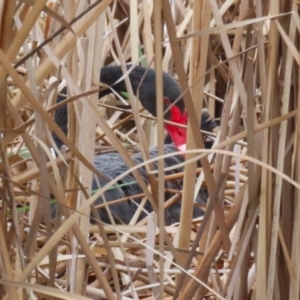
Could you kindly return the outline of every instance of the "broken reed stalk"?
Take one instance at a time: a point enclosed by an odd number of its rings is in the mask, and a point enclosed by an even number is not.
[[[275,295],[281,299],[296,299],[299,294],[299,209],[298,190],[279,176],[246,161],[235,159],[220,153],[216,155],[212,167],[204,162],[206,178],[202,179],[203,169],[187,164],[183,173],[164,176],[164,181],[185,179],[183,191],[184,197],[181,224],[162,228],[165,237],[158,237],[158,230],[145,219],[136,224],[137,215],[130,226],[122,225],[113,237],[106,234],[115,232],[111,227],[102,225],[97,215],[93,216],[97,225],[89,225],[88,211],[82,213],[80,225],[70,223],[68,206],[76,212],[76,198],[88,201],[91,197],[89,191],[95,138],[83,135],[87,132],[94,136],[94,119],[101,130],[95,139],[103,145],[102,139],[121,155],[128,165],[133,166],[127,150],[132,140],[126,139],[126,146],[122,145],[114,132],[130,120],[148,119],[145,123],[137,122],[137,127],[130,129],[141,143],[144,157],[148,157],[148,146],[156,143],[156,120],[133,105],[132,112],[112,107],[103,100],[101,112],[95,110],[98,89],[99,67],[113,61],[117,64],[140,61],[143,66],[154,66],[154,46],[162,48],[162,69],[180,79],[187,92],[186,106],[193,124],[189,124],[190,136],[188,147],[200,146],[199,131],[196,120],[202,105],[207,105],[214,117],[221,118],[221,125],[216,136],[215,147],[245,153],[280,171],[299,182],[299,81],[298,37],[300,21],[296,2],[287,2],[285,6],[280,6],[278,1],[271,1],[269,6],[259,0],[254,7],[249,7],[249,1],[223,1],[207,0],[197,2],[181,1],[163,1],[164,20],[163,43],[153,40],[153,1],[143,1],[130,7],[124,2],[116,2],[107,10],[112,1],[95,1],[91,4],[85,1],[71,3],[50,1],[25,2],[9,0],[6,6],[0,6],[1,58],[0,87],[1,174],[1,206],[0,251],[6,263],[0,278],[8,278],[14,285],[3,281],[2,299],[28,298],[36,296],[66,298],[68,286],[79,295],[67,294],[74,299],[80,299],[81,295],[123,299],[130,298],[141,299],[145,292],[158,296],[157,282],[161,281],[160,298],[168,298],[178,295],[179,299],[210,297],[214,299],[230,298],[237,299],[270,299]],[[60,79],[65,79],[71,95],[69,99],[71,129],[69,139],[63,139],[69,145],[70,152],[50,161],[45,160],[49,135],[56,129],[49,116],[56,106],[48,109],[55,100]],[[207,204],[205,217],[194,222],[190,215],[198,174],[203,185],[207,185],[217,204]],[[65,222],[57,220],[53,228],[49,225],[50,205],[40,207],[46,221],[43,225],[31,221],[39,219],[36,209],[51,193],[61,205]],[[188,256],[189,264],[186,284],[179,291],[175,281],[183,274],[166,259],[153,254],[149,249],[150,240],[153,249],[160,250],[160,254],[184,265]],[[135,197],[155,199],[156,173],[149,170],[149,175],[152,179],[150,188],[137,176],[144,192]],[[173,197],[163,204],[164,208],[179,200],[181,191],[167,190]],[[149,268],[141,273],[131,266],[145,260],[146,252]],[[19,148],[28,147],[29,157],[21,162]],[[38,273],[42,265],[50,276],[47,280]],[[214,288],[209,292],[200,285],[198,278]],[[41,262],[49,255],[51,264],[46,268]],[[138,238],[140,244],[136,246],[129,242],[132,237]],[[86,111],[83,116],[84,126],[77,120],[82,111]],[[62,175],[52,171],[65,165]],[[79,100],[83,98],[94,99],[94,104]],[[21,209],[19,201],[26,202],[26,209]],[[99,246],[105,248],[105,254],[97,252]],[[19,157],[17,162],[10,158],[11,153]],[[57,277],[58,269],[67,275]],[[37,150],[37,136],[42,142]],[[116,202],[129,201],[126,196]],[[100,206],[109,210],[110,203]],[[30,277],[30,285],[22,283]],[[32,260],[28,262],[24,259],[25,254]],[[13,69],[26,61],[17,71]],[[186,73],[191,80],[187,86]],[[214,187],[223,178],[222,185]],[[194,104],[200,106],[193,112]],[[120,120],[121,112],[126,117]],[[122,230],[131,234],[122,235]],[[161,239],[159,246],[155,238]],[[127,134],[124,126],[122,134]],[[182,248],[176,247],[178,241]],[[110,272],[104,273],[106,267]]]

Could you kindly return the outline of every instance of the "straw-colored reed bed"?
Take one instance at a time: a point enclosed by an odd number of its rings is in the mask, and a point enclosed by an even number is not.
[[[299,117],[299,41],[300,21],[298,10],[299,1],[165,0],[124,0],[24,1],[0,1],[0,168],[1,172],[0,191],[1,204],[0,233],[0,299],[201,299],[300,299],[300,207],[298,190],[300,186]],[[183,180],[183,190],[174,192],[182,196],[181,222],[172,226],[164,226],[164,181],[174,179],[164,175],[164,164],[159,164],[158,175],[149,170],[149,176],[155,179],[144,193],[151,192],[160,209],[144,223],[125,225],[105,225],[96,217],[96,225],[91,225],[88,216],[96,198],[103,192],[103,188],[91,196],[92,162],[94,152],[117,151],[132,166],[128,152],[142,151],[147,159],[149,146],[158,145],[161,154],[164,136],[162,106],[158,111],[157,122],[132,97],[130,107],[110,95],[98,101],[100,67],[112,63],[122,65],[128,62],[156,68],[158,77],[162,70],[174,75],[181,85],[189,118],[185,172],[175,175],[175,180]],[[65,137],[53,121],[56,98],[64,82],[71,94],[69,101],[69,136]],[[215,133],[215,142],[212,150],[204,150],[197,120],[203,107],[207,107],[211,115],[221,122]],[[205,184],[210,195],[203,218],[191,221],[194,194]],[[54,159],[49,149],[53,145],[51,131],[56,132],[70,150]],[[50,195],[54,195],[63,208],[64,219],[50,220]],[[161,94],[161,85],[157,85],[157,92]],[[196,167],[200,158],[202,168]],[[74,213],[66,206],[76,208]]]

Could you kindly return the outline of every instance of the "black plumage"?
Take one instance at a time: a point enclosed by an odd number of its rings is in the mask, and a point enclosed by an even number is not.
[[[135,95],[137,95],[145,109],[155,116],[156,113],[155,72],[153,69],[147,70],[141,67],[135,67],[129,76],[130,81]],[[127,166],[119,154],[115,153],[107,153],[98,155],[94,157],[94,167],[102,174],[111,180],[128,170]],[[144,193],[132,174],[128,174],[121,179],[117,185],[105,192],[103,196],[108,203],[118,199],[136,195]],[[109,206],[115,222],[128,224],[137,210],[138,206],[142,199],[138,198]],[[111,66],[101,69],[100,81],[108,86],[112,86],[115,91],[119,93],[127,90],[123,80],[118,83],[113,85],[123,75],[121,68],[117,66]],[[164,83],[164,97],[169,99],[172,103],[179,98],[180,99],[176,104],[183,113],[184,105],[181,97],[181,91],[179,86],[175,80],[169,75],[164,73],[163,77]],[[166,224],[172,224],[179,221],[181,205],[180,200],[165,210],[165,216]],[[56,110],[55,117],[55,121],[61,128],[66,135],[68,131],[67,126],[68,121],[67,116],[67,107],[64,106]],[[205,109],[202,114],[201,126],[202,130],[211,131],[216,125]],[[181,155],[176,155],[165,159],[165,167],[169,167],[184,162],[184,157]],[[171,143],[171,139],[167,137],[164,149],[165,154],[176,152],[178,149]],[[105,207],[97,210],[102,222],[111,223]],[[106,184],[104,180],[94,175],[92,186],[92,190],[98,189],[99,185],[102,186]],[[166,183],[166,189],[182,189],[181,183],[170,181]],[[152,212],[152,207],[148,201],[143,208],[146,210],[141,213],[139,220],[145,217],[148,213]],[[149,183],[146,168],[141,166],[138,170],[147,185]],[[196,203],[205,203],[207,196],[203,189],[196,199]],[[141,153],[137,153],[131,157],[135,164],[139,164],[144,161]],[[194,217],[201,216],[204,212],[195,205],[193,212]],[[173,170],[166,172],[166,174],[171,174],[184,171],[181,166]],[[150,154],[151,158],[157,157],[157,148],[150,148]],[[99,98],[112,92],[110,89],[99,92]],[[54,140],[59,148],[62,144],[55,134],[53,136]],[[103,198],[101,196],[96,200],[95,205],[103,203]],[[173,194],[165,192],[165,200],[169,199]],[[65,95],[60,95],[57,101],[59,102],[65,99]],[[157,171],[158,163],[154,161],[153,166]],[[65,89],[62,94],[67,94]]]
[[[115,178],[129,169],[121,157],[115,153],[108,153],[95,156],[94,161],[94,167],[102,174],[111,179]],[[128,196],[132,196],[142,194],[143,191],[132,174],[128,174],[118,181],[118,185],[113,190],[109,190],[103,194],[107,202]],[[110,205],[111,212],[114,216],[117,223],[121,222],[126,223],[132,218],[138,207],[137,205],[141,202],[142,198],[138,198],[133,201],[129,200],[121,204]],[[179,221],[181,204],[180,200],[165,210],[165,220],[167,225],[169,225]],[[179,164],[185,161],[182,155],[177,155],[165,158],[165,168]],[[165,187],[168,189],[179,190],[183,187],[176,181],[167,181]],[[143,162],[143,158],[141,152],[135,154],[131,157],[135,164],[137,165]],[[172,153],[178,151],[174,145],[170,144],[164,146],[164,154]],[[138,170],[147,185],[149,183],[146,168],[141,166]],[[196,217],[203,215],[203,211],[195,205],[193,212],[193,216]],[[109,222],[108,216],[104,209],[98,211],[103,221]],[[183,167],[178,167],[165,173],[168,175],[183,172]],[[196,199],[196,202],[202,204],[206,203],[206,196],[199,194]],[[157,157],[157,147],[153,147],[149,151],[151,159]],[[92,185],[93,189],[98,186],[97,180],[103,184],[106,182],[95,176]],[[152,212],[152,208],[149,202],[147,202],[143,208],[149,213]],[[166,192],[165,197],[166,200],[170,198],[173,194]],[[146,212],[142,212],[139,218],[139,220],[147,216]],[[157,161],[153,163],[154,170],[158,170],[158,163]],[[99,198],[95,204],[99,204],[103,203],[103,199]]]
[[[129,80],[130,80],[133,92],[140,100],[144,108],[154,116],[156,116],[156,98],[155,75],[155,70],[143,68],[144,67],[135,66],[129,74]],[[106,66],[101,69],[100,78],[100,82],[112,88],[115,92],[120,93],[126,91],[126,85],[124,80],[118,81],[118,79],[123,77],[123,73],[120,66]],[[176,101],[176,105],[182,113],[184,110],[184,103],[181,96],[181,91],[179,86],[172,76],[164,72],[163,75],[163,97],[169,99],[172,104]],[[63,132],[67,135],[68,129],[68,120],[67,105],[65,105],[56,110],[54,118],[55,122],[59,125]],[[65,87],[58,97],[57,101],[58,103],[66,99],[67,90]],[[113,92],[108,88],[99,92],[99,99]],[[53,138],[59,149],[63,144],[57,136],[53,133]],[[167,120],[170,116],[170,112],[168,111],[165,116]],[[126,65],[127,69],[131,69],[131,65]]]

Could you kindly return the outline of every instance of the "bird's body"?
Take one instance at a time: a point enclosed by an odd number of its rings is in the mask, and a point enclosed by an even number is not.
[[[114,179],[129,169],[119,155],[115,153],[108,153],[95,156],[94,161],[94,167],[102,174],[110,179]],[[118,181],[118,185],[114,187],[115,188],[104,193],[105,200],[108,202],[129,196],[134,196],[142,194],[144,193],[132,174],[128,174]],[[121,203],[123,205],[118,204],[112,205],[110,207],[112,213],[115,217],[115,221],[118,222],[128,223],[128,219],[131,219],[136,211],[143,197],[143,196]],[[165,220],[167,225],[179,222],[181,203],[180,199],[171,206],[165,209]],[[184,162],[184,158],[180,155],[165,158],[165,168],[174,166]],[[165,185],[166,189],[180,191],[182,186],[178,181],[168,181]],[[138,165],[144,161],[141,152],[138,152],[131,157],[135,164]],[[145,211],[141,213],[139,220],[146,217],[147,213],[152,212],[152,208],[148,200],[144,207]],[[146,168],[141,166],[138,170],[146,184],[149,184]],[[170,144],[171,145],[165,145],[164,150],[165,154],[173,153],[178,151],[174,145]],[[193,213],[193,217],[197,217],[203,215],[203,211],[195,205]],[[183,167],[178,167],[165,173],[169,175],[184,171]],[[157,158],[157,147],[150,148],[150,158]],[[207,201],[205,197],[199,195],[196,199],[196,202],[204,204]],[[98,187],[98,181],[104,184],[104,181],[97,177],[93,181],[93,189]],[[106,222],[109,222],[105,209],[102,209],[100,217],[106,217]],[[175,194],[166,191],[165,198],[167,200]],[[154,170],[158,170],[158,163],[157,161],[153,163]],[[99,198],[95,205],[103,203],[103,199]],[[122,192],[124,194],[120,197]]]
[[[115,222],[128,224],[134,215],[142,199],[142,196],[137,198],[135,196],[144,193],[132,174],[128,174],[121,179],[115,187],[106,191],[102,197],[98,198],[94,205],[103,204],[103,197],[108,203],[121,198],[130,197],[135,198],[109,206]],[[156,105],[155,72],[153,69],[147,69],[140,67],[135,67],[129,75],[130,80],[134,94],[139,98],[142,104],[152,115],[156,116]],[[107,153],[98,155],[94,157],[94,167],[110,181],[128,170],[128,167],[121,157],[118,153]],[[172,105],[176,100],[176,105],[174,105],[179,122],[186,122],[186,117],[183,115],[184,111],[184,105],[181,96],[181,91],[179,86],[172,76],[165,73],[163,75],[164,99],[167,99]],[[119,93],[126,90],[124,80],[116,81],[123,76],[121,68],[117,66],[104,67],[101,71],[100,81],[110,87]],[[173,144],[165,145],[164,150],[165,154],[172,153],[178,151],[178,144],[176,141],[176,135],[185,142],[185,130],[175,126],[171,126],[167,129],[176,145]],[[166,224],[171,224],[179,221],[181,204],[180,199],[165,210],[165,216]],[[68,120],[67,109],[65,105],[56,111],[54,119],[66,134],[68,131],[67,126]],[[165,158],[165,167],[174,166],[185,161],[181,154]],[[211,120],[207,111],[202,113],[202,118],[201,122],[205,125],[203,129],[209,131],[217,125]],[[95,190],[108,183],[102,179],[94,176],[91,190]],[[165,185],[168,190],[180,190],[182,186],[177,182],[169,181]],[[111,222],[104,207],[98,210],[101,220],[107,223]],[[152,212],[152,208],[149,202],[144,205],[144,210],[140,215],[139,220],[145,217],[148,213]],[[131,156],[136,166],[144,161],[141,153],[138,153]],[[138,170],[146,184],[149,184],[146,168],[141,166]],[[200,216],[204,213],[199,207],[194,206],[193,217]],[[157,157],[157,148],[150,148],[150,158]],[[198,195],[196,199],[197,204],[206,202],[206,197]],[[165,173],[170,174],[184,171],[182,167],[178,167],[172,170]],[[111,89],[107,89],[99,93],[99,98],[112,92]],[[53,138],[59,148],[62,144],[61,141],[54,134]],[[165,117],[170,120],[174,120],[171,109]],[[165,199],[168,200],[173,194],[166,192]],[[154,161],[153,166],[156,171],[158,167],[158,163]],[[58,102],[63,100],[66,96],[59,96]]]

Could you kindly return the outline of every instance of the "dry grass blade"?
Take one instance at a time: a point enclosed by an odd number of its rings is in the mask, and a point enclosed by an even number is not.
[[[147,1],[128,1],[96,0],[56,1],[13,0],[0,2],[0,251],[2,265],[0,272],[0,299],[7,299],[193,299],[298,299],[300,290],[299,231],[300,215],[300,156],[299,152],[300,112],[299,50],[300,22],[298,1],[254,1],[213,0],[185,1],[179,0]],[[188,130],[186,153],[176,152],[169,153],[164,143],[166,124],[172,124],[164,108],[163,72],[167,72],[180,82],[189,124],[179,126]],[[140,90],[136,93],[130,80],[133,67],[126,69],[126,64],[156,68],[156,90],[150,91],[156,98],[156,117],[149,114],[138,101]],[[98,99],[107,87],[98,81],[101,68],[110,64],[121,66],[122,75],[116,83],[125,82],[124,94],[109,86],[111,94]],[[207,109],[219,127],[212,132],[198,129],[203,107]],[[64,106],[68,106],[68,134],[54,121],[54,114]],[[119,206],[122,214],[127,217],[127,204],[133,210],[126,223],[116,217],[114,209]],[[111,157],[122,164],[122,168],[112,176],[112,166]],[[168,222],[171,207],[178,207],[176,221]],[[54,133],[66,147],[57,148]],[[56,103],[61,96],[67,90],[66,100]],[[107,170],[98,165],[99,161],[110,166]],[[202,217],[193,213],[198,209],[204,212]],[[177,164],[168,164],[176,158]]]

